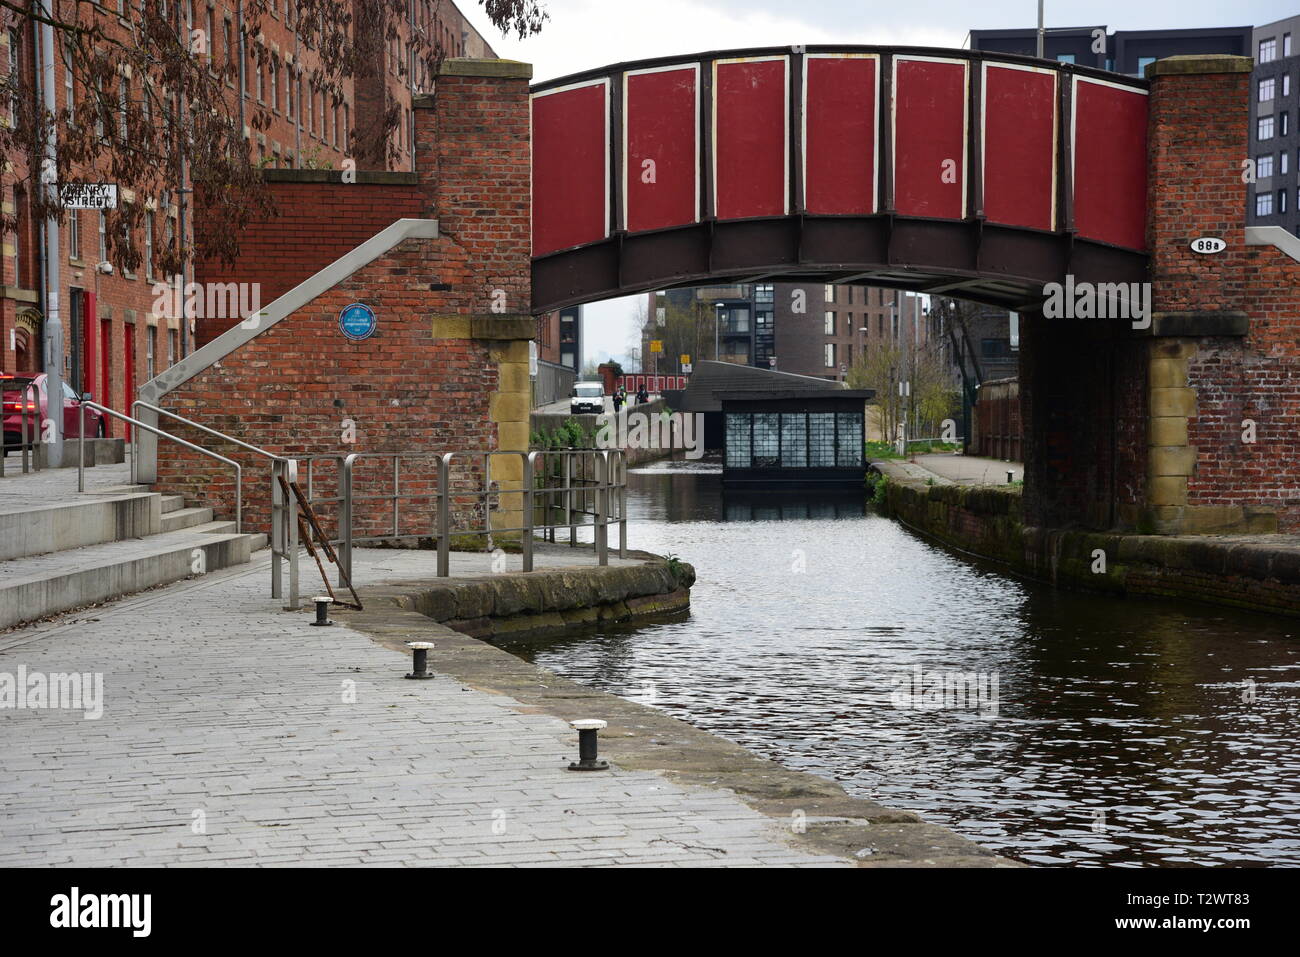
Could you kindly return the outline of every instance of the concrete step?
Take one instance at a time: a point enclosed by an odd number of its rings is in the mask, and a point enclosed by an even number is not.
[[[232,522],[211,522],[139,539],[111,542],[0,563],[0,629],[8,627],[206,573],[248,562],[253,549],[265,545],[265,536],[234,533]]]
[[[161,510],[163,515],[186,508],[185,498],[181,495],[162,495],[162,506]]]
[[[76,495],[65,501],[39,500],[21,495],[0,500],[0,562],[126,539],[139,538],[155,534],[161,529],[161,496],[146,490],[122,494],[103,493]]]
[[[213,518],[213,509],[204,507],[192,507],[169,511],[165,509],[161,517],[161,532],[168,532],[212,522]]]

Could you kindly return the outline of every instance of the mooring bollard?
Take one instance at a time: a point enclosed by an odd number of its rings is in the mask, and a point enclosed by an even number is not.
[[[333,624],[333,621],[328,618],[328,612],[329,608],[333,602],[332,598],[328,596],[317,596],[312,599],[315,605],[316,618],[311,626],[328,626]]]
[[[1010,484],[1014,481],[1014,470],[1008,470],[1006,474],[1007,476],[1007,483]]]
[[[419,641],[405,643],[413,650],[413,671],[404,676],[409,679],[429,679],[436,676],[427,670],[427,659],[428,651],[434,647],[433,642]]]
[[[567,769],[577,771],[590,771],[605,770],[609,768],[608,762],[598,758],[598,731],[607,727],[607,721],[596,719],[581,719],[569,723],[579,732],[579,761],[570,763]]]

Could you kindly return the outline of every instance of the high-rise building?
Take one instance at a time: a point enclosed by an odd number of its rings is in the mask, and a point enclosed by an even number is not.
[[[1255,28],[1253,37],[1256,65],[1252,75],[1250,132],[1251,155],[1254,165],[1254,183],[1248,186],[1247,224],[1251,225],[1278,226],[1300,236],[1300,129],[1300,51],[1294,43],[1300,36],[1300,15]]]

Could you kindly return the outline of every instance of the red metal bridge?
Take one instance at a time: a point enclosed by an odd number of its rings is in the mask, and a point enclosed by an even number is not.
[[[718,52],[613,65],[536,85],[532,91],[533,163],[533,313],[656,288],[770,278],[860,283],[958,296],[1015,309],[1039,302],[1046,282],[1139,282],[1147,279],[1147,82],[1087,68],[1024,57],[942,49],[810,46]]]

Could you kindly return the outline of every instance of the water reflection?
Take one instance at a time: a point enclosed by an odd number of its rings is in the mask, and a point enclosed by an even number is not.
[[[579,681],[653,705],[785,763],[841,781],[850,791],[917,812],[1029,863],[1143,865],[1300,864],[1300,750],[1296,746],[1300,653],[1292,621],[1187,604],[1092,597],[1028,585],[929,545],[889,521],[863,511],[861,496],[763,496],[725,492],[714,469],[692,462],[635,471],[629,489],[630,543],[693,562],[699,575],[689,615],[634,629],[611,627],[549,643],[506,647]],[[900,708],[892,694],[920,668],[924,676],[996,676],[998,696],[995,718],[975,708]]]

